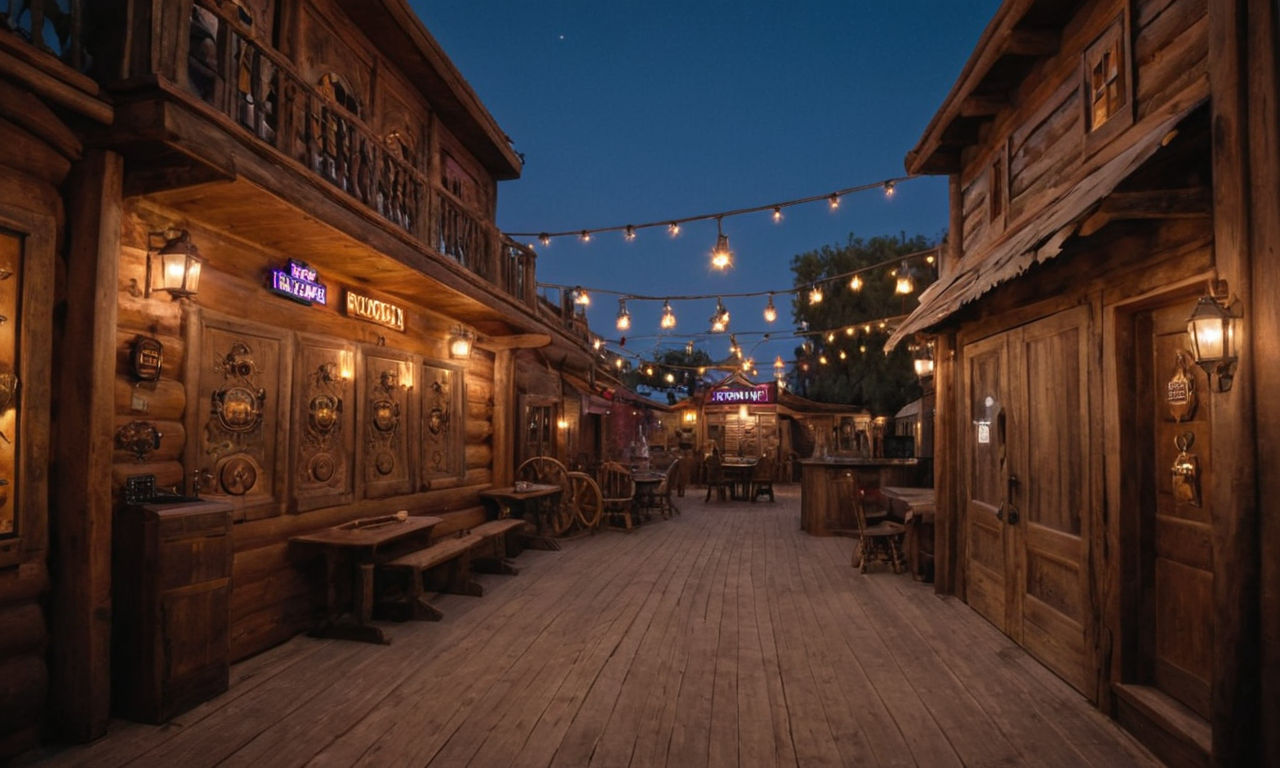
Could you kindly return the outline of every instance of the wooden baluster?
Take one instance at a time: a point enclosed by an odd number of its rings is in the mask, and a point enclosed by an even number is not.
[[[84,71],[84,52],[82,47],[83,31],[83,0],[73,0],[70,4],[70,27],[66,44],[69,50],[64,50],[63,57],[66,62],[77,71]]]
[[[30,31],[32,44],[42,50],[48,50],[48,46],[45,45],[43,32],[44,18],[44,4],[50,0],[30,0],[29,5],[29,16],[31,27]]]

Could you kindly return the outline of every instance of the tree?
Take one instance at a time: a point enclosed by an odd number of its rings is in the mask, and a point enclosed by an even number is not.
[[[893,325],[879,326],[880,319],[907,314],[917,306],[919,291],[936,279],[935,266],[916,256],[905,264],[914,282],[914,291],[907,295],[895,294],[896,272],[905,266],[897,260],[906,255],[927,249],[933,245],[922,236],[906,237],[877,236],[866,241],[851,234],[844,246],[829,246],[793,256],[792,267],[797,292],[793,300],[793,317],[799,326],[813,332],[796,350],[794,385],[799,394],[818,401],[844,403],[865,407],[876,414],[891,415],[922,394],[906,344],[900,345],[888,356],[882,350]],[[887,261],[890,265],[861,273],[862,287],[857,291],[851,290],[849,278],[821,283],[823,301],[813,304],[808,297],[812,286],[824,279]]]
[[[699,378],[697,369],[716,365],[709,354],[701,348],[694,348],[691,353],[684,347],[676,349],[658,350],[646,361],[638,362],[621,376],[623,383],[633,391],[642,384],[656,389],[666,389],[670,400],[674,401],[678,392],[682,390],[687,394],[691,395]],[[651,376],[647,372],[650,367],[654,370]],[[671,381],[667,378],[670,373]]]

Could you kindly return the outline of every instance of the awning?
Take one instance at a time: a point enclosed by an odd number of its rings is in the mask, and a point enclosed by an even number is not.
[[[997,286],[1018,276],[1034,264],[1044,262],[1057,256],[1066,240],[1075,233],[1080,222],[1119,185],[1160,149],[1165,136],[1202,102],[1197,101],[1145,129],[1146,139],[1136,143],[1089,173],[1044,208],[1044,212],[1020,228],[1011,232],[980,260],[966,265],[955,273],[933,284],[921,294],[919,307],[893,331],[886,343],[885,350],[891,351],[904,339],[917,332],[935,327],[966,305],[975,301]]]

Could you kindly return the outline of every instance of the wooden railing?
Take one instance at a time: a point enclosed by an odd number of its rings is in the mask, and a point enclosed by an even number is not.
[[[230,13],[234,6],[209,0],[192,0],[190,39],[185,72],[187,90],[240,125],[259,140],[303,164],[309,170],[383,218],[412,235],[420,244],[455,262],[533,308],[535,254],[501,236],[496,227],[438,184],[432,183],[413,158],[405,157],[399,143],[380,136],[359,117],[304,79],[285,56],[255,40],[252,30]]]
[[[0,0],[0,24],[21,36],[37,48],[53,55],[77,71],[85,71],[87,59],[83,45],[83,12],[84,0]]]

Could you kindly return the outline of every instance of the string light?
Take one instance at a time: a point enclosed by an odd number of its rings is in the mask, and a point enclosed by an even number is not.
[[[780,354],[778,355],[773,364],[776,378],[782,378],[785,368],[785,364]]]
[[[825,355],[825,354],[819,356],[819,360],[818,360],[821,365],[825,365],[828,364],[828,361]]]
[[[850,326],[845,328],[845,334],[851,337],[855,334],[855,327]]]
[[[831,210],[835,210],[839,208],[840,203],[840,199],[838,193],[832,193],[828,198],[829,206]]]
[[[812,284],[809,293],[809,301],[811,305],[815,305],[819,304],[823,301],[824,295],[820,285],[816,284]]]
[[[654,370],[652,366],[647,366],[645,370],[645,374],[648,376],[652,377],[654,374]]]
[[[593,342],[593,349],[596,351],[600,351],[604,344],[603,340],[599,338],[595,338]]]
[[[741,357],[741,349],[739,346],[735,335],[731,334],[730,337],[730,355],[733,356]]]
[[[828,332],[826,336],[826,341],[829,343],[833,343],[835,339],[835,335],[834,332]]]
[[[624,360],[620,357],[615,358],[615,367],[620,370],[624,367]]]
[[[549,246],[551,241],[550,237],[548,233],[543,232],[538,234],[538,239],[544,247]]]
[[[588,243],[591,239],[591,233],[585,229],[580,232],[580,238],[583,243]]]
[[[717,238],[716,243],[711,252],[711,267],[722,271],[733,266],[733,252],[730,250],[728,238],[723,232],[721,228],[721,219],[717,218]]]
[[[842,361],[847,359],[847,355],[845,351],[841,350],[839,353],[839,357]]]
[[[914,282],[905,261],[902,267],[898,270],[896,279],[895,294],[900,295],[906,295],[911,294],[914,290]]]
[[[774,206],[772,214],[772,218],[775,223],[779,223],[782,221],[783,217],[781,206]]]
[[[624,299],[619,299],[619,310],[617,315],[616,326],[619,331],[626,331],[630,329],[631,325],[631,318]]]
[[[691,356],[694,351],[694,344],[693,340],[690,340],[686,343],[685,350],[686,355]]]
[[[668,231],[671,237],[675,237],[679,235],[680,231],[680,227],[679,223],[673,221],[668,224]]]
[[[574,289],[573,294],[573,302],[577,305],[584,306],[589,306],[591,302],[590,295],[585,289],[579,287]]]
[[[629,242],[634,241],[636,237],[636,233],[634,225],[627,224],[625,228],[624,233],[624,239]]]
[[[715,313],[711,319],[711,332],[716,333],[724,332],[728,326],[730,318],[730,314],[723,304],[720,298],[717,298],[717,305]]]
[[[863,280],[860,275],[856,274],[851,277],[849,284],[850,289],[854,292],[860,292],[863,286]]]
[[[660,327],[664,329],[673,329],[676,325],[676,318],[669,302],[664,302],[662,315],[660,322]]]
[[[777,317],[777,311],[773,301],[773,294],[770,294],[766,305],[763,311],[764,320],[768,323],[772,323],[776,321]]]
[[[863,354],[865,354],[867,349],[865,345],[860,345],[859,348],[859,352]]]
[[[886,180],[883,185],[885,197],[888,199],[893,199],[895,192],[895,182],[892,180]]]
[[[665,376],[665,381],[669,384],[674,384],[675,380],[675,375],[671,372],[667,372]]]

